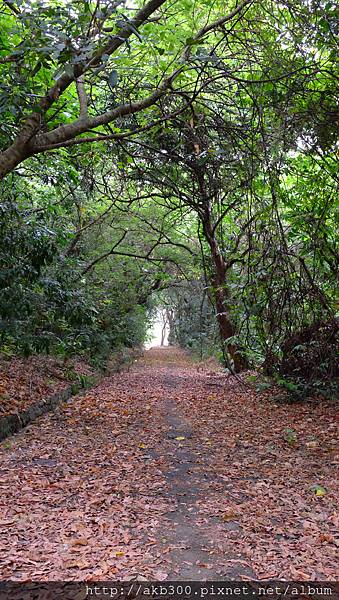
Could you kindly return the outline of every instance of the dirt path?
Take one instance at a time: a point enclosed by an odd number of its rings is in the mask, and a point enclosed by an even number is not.
[[[183,353],[175,349],[153,349],[128,372],[107,379],[86,395],[77,397],[53,413],[42,417],[29,427],[0,445],[0,561],[1,579],[24,580],[97,580],[142,577],[155,580],[252,579],[334,580],[335,576],[335,484],[333,477],[335,431],[333,407],[328,404],[276,406],[268,396],[260,397],[218,371],[198,372]],[[293,428],[295,440],[292,444],[286,439],[286,427]],[[317,496],[313,486],[322,486],[326,493]]]

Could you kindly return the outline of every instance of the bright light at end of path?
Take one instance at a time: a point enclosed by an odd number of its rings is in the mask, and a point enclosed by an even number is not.
[[[148,333],[148,341],[144,345],[146,349],[156,346],[168,346],[169,326],[165,315],[165,311],[159,309],[153,322]]]

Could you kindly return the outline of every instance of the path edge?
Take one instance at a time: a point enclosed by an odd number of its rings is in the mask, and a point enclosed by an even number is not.
[[[0,418],[0,443],[9,437],[20,431],[39,417],[46,413],[54,410],[63,402],[96,386],[101,380],[114,374],[129,366],[131,362],[141,355],[141,348],[127,349],[122,353],[120,352],[113,356],[108,372],[91,378],[90,381],[86,380],[74,382],[64,389],[38,401],[33,403],[26,409],[19,412],[13,413]]]

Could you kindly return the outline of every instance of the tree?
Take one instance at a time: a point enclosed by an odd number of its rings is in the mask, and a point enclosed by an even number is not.
[[[308,103],[312,103],[314,78],[319,77],[320,84],[323,76],[323,60],[316,61],[301,55],[296,39],[305,32],[304,20],[294,13],[294,37],[285,46],[276,41],[276,27],[278,22],[282,30],[291,26],[290,12],[279,7],[272,12],[264,13],[265,28],[257,30],[253,40],[253,24],[258,13],[254,12],[247,18],[248,30],[243,30],[244,19],[241,20],[241,30],[234,26],[230,35],[221,35],[213,46],[198,48],[196,53],[190,57],[191,68],[197,73],[201,88],[198,96],[190,101],[190,108],[181,107],[180,100],[168,98],[167,113],[178,113],[155,130],[125,143],[125,147],[135,168],[134,178],[142,181],[150,194],[160,194],[167,205],[195,215],[199,224],[203,245],[209,249],[205,264],[211,298],[215,304],[220,336],[237,368],[243,363],[236,341],[238,331],[231,314],[230,288],[228,282],[232,277],[232,269],[237,264],[244,264],[251,251],[250,227],[266,209],[265,202],[256,210],[251,207],[253,199],[261,201],[260,196],[269,192],[271,206],[278,211],[276,188],[279,184],[280,170],[289,152],[296,148],[299,137],[305,126],[298,114],[295,118],[289,111],[301,105],[305,95],[309,94]],[[229,65],[235,65],[237,70],[232,73]],[[261,181],[267,177],[268,186]]]
[[[243,2],[226,10],[223,2],[196,1],[194,10],[186,0],[178,0],[174,4],[150,2],[137,9],[101,1],[97,5],[43,1],[38,5],[4,3],[1,60],[0,108],[3,116],[0,133],[6,177],[2,183],[3,221],[0,244],[3,263],[0,275],[5,284],[0,310],[5,322],[3,337],[19,346],[26,333],[35,348],[39,334],[55,349],[60,341],[84,352],[103,346],[107,348],[142,339],[154,293],[160,293],[174,310],[172,338],[201,350],[203,339],[210,337],[206,346],[215,346],[210,307],[213,303],[224,355],[229,366],[263,365],[270,373],[304,378],[306,362],[321,366],[312,370],[315,377],[333,377],[332,340],[329,361],[322,352],[335,329],[335,280],[337,272],[334,201],[338,179],[336,167],[338,116],[335,106],[337,80],[333,39],[334,3],[307,2],[303,0]],[[198,298],[189,298],[194,289]]]
[[[132,18],[126,16],[121,3],[103,2],[75,2],[68,4],[47,2],[21,3],[19,8],[14,2],[3,2],[7,54],[0,57],[1,75],[3,82],[2,103],[8,112],[7,126],[3,129],[5,146],[0,156],[0,177],[3,178],[27,158],[49,150],[87,141],[93,142],[105,139],[117,139],[131,134],[130,129],[120,131],[121,119],[136,114],[155,104],[169,92],[174,82],[186,67],[183,61],[192,46],[238,15],[253,0],[245,0],[225,15],[193,32],[192,16],[189,20],[186,41],[179,35],[172,35],[171,44],[177,43],[179,48],[169,60],[157,59],[169,51],[159,45],[165,36],[164,27],[174,24],[166,10],[166,0],[150,0],[139,10],[133,10]],[[147,52],[149,65],[143,81],[126,88],[124,82],[118,86],[119,70],[114,67],[118,64],[135,70],[141,53],[132,53],[131,44],[135,47],[135,39],[144,46],[141,55]],[[197,19],[198,25],[208,13],[211,20],[215,12],[204,7]],[[109,85],[110,99],[100,89],[103,82]],[[108,124],[119,120],[117,131],[113,133]],[[186,13],[190,3],[181,0],[180,5]],[[152,124],[147,121],[139,127],[148,129]],[[86,132],[91,132],[91,136],[79,137]],[[159,121],[164,120],[167,115],[160,114]],[[13,129],[16,136],[11,141]],[[134,97],[131,90],[136,86]]]

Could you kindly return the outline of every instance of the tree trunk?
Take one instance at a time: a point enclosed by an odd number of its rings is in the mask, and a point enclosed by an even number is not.
[[[228,295],[225,286],[226,282],[227,268],[225,261],[220,251],[212,225],[210,211],[207,210],[204,212],[203,227],[206,238],[210,248],[214,271],[214,275],[211,282],[213,287],[213,300],[214,298],[217,313],[216,313],[221,341],[226,345],[226,349],[234,365],[234,370],[238,372],[246,368],[246,360],[238,353],[236,344],[226,341],[237,333],[235,328],[228,315]]]
[[[166,310],[163,310],[161,314],[162,316],[162,321],[161,340],[161,347],[163,347],[165,342],[166,333],[167,325],[167,314]]]

